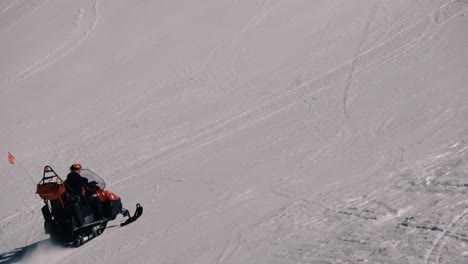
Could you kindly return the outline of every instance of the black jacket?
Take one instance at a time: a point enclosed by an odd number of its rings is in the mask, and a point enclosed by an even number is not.
[[[72,171],[67,176],[67,178],[65,182],[67,191],[72,194],[77,195],[81,197],[83,196],[82,187],[87,185],[88,183],[88,179],[84,177],[81,176],[78,172]]]

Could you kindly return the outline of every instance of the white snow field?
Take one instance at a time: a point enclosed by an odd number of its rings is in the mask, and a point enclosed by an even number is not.
[[[0,0],[0,263],[146,263],[171,264],[416,263],[468,263],[468,0],[156,0],[114,1],[94,0]],[[109,190],[121,196],[124,207],[133,212],[137,202],[145,208],[142,218],[129,226],[117,227],[123,216],[110,223],[104,234],[78,248],[62,247],[50,243],[43,230],[42,199],[34,192],[45,165],[50,165],[64,178],[71,163],[79,163],[101,175],[107,182]],[[8,164],[8,151],[15,156],[15,165]]]

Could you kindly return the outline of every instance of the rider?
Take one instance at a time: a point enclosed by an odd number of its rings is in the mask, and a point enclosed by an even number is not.
[[[81,203],[83,204],[92,205],[93,209],[95,215],[98,220],[104,219],[102,206],[100,201],[97,195],[94,190],[90,190],[90,185],[87,178],[81,176],[82,168],[80,164],[73,164],[70,168],[70,172],[67,176],[65,183],[69,192],[75,195],[79,196]]]

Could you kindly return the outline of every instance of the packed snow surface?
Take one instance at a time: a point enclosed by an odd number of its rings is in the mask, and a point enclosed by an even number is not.
[[[105,1],[101,0],[1,0],[0,13],[0,263],[159,263],[163,264],[360,263],[468,263],[468,0],[204,0]],[[108,189],[121,197],[126,208],[133,212],[136,203],[141,203],[146,212],[137,222],[125,227],[117,227],[121,217],[110,223],[104,234],[78,248],[66,248],[51,244],[43,230],[42,201],[35,193],[35,184],[41,179],[43,166],[50,165],[64,178],[71,163],[80,163],[106,179]],[[8,164],[8,151],[15,156],[15,165]]]

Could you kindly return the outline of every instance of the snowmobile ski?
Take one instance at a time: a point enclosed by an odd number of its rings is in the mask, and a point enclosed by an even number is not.
[[[138,203],[136,206],[136,208],[135,212],[133,216],[130,216],[130,213],[125,209],[121,210],[124,211],[121,213],[125,216],[129,217],[123,224],[122,222],[120,226],[124,226],[134,222],[135,221],[142,215],[143,211],[143,207]]]

